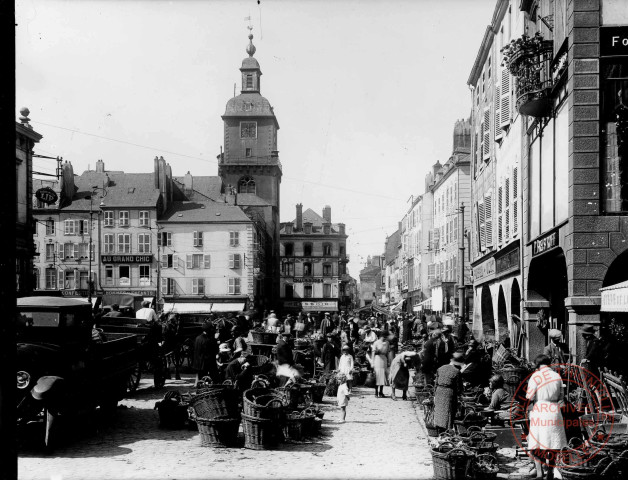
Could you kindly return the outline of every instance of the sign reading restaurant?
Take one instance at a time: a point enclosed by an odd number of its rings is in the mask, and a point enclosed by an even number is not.
[[[559,245],[558,230],[559,229],[555,229],[550,232],[532,242],[532,257],[539,255],[556,247]]]
[[[101,262],[104,263],[152,263],[153,259],[153,255],[101,255]]]

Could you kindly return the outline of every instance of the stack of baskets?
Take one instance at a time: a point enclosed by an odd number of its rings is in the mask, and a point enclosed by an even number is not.
[[[326,388],[326,384],[322,383],[313,383],[315,384],[311,384],[311,386],[310,391],[313,402],[318,403],[322,403],[323,401],[324,392]]]
[[[514,398],[520,385],[524,382],[529,373],[527,368],[506,363],[500,371],[499,373],[504,377],[504,389]]]
[[[466,441],[461,436],[452,431],[447,431],[439,436],[438,445],[432,448],[434,479],[456,480],[468,479],[485,480],[496,479],[499,469],[495,455],[496,448],[489,453],[478,448],[485,437],[481,431],[473,433],[470,442],[468,437]],[[475,447],[469,443],[474,442]]]
[[[454,447],[453,443],[449,442],[445,442],[440,445],[431,449],[433,462],[434,476],[435,479],[450,480],[462,480],[466,478],[467,469],[470,461],[473,456],[470,452],[465,449]]]
[[[284,422],[284,407],[280,398],[273,390],[262,388],[254,388],[246,391],[243,398],[243,412],[242,416],[245,441],[245,448],[260,450],[272,449],[278,444],[281,439],[282,433],[282,426]]]
[[[428,398],[422,402],[424,413],[424,419],[428,435],[428,436],[433,437],[437,437],[439,434],[439,428],[433,425],[434,417],[434,402],[433,398]]]
[[[581,446],[575,446],[572,439],[567,447],[563,448],[557,458],[557,465],[560,469],[562,478],[566,480],[578,480],[590,478],[600,478],[604,479],[619,478],[623,478],[621,465],[623,458],[622,453],[616,458],[612,456],[612,452],[597,451],[592,454],[591,450]]]
[[[193,411],[200,435],[202,446],[231,447],[237,445],[239,427],[241,419],[239,409],[239,395],[237,390],[230,385],[214,385],[203,388],[190,402],[190,406]]]

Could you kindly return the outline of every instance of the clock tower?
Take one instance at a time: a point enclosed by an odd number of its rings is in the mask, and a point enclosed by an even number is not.
[[[274,300],[279,298],[279,231],[280,188],[282,171],[277,148],[277,133],[279,125],[269,101],[260,94],[261,77],[262,73],[258,62],[254,57],[257,48],[252,43],[253,35],[249,32],[249,43],[245,50],[248,55],[241,63],[241,93],[228,100],[223,118],[224,125],[224,152],[219,155],[218,160],[219,164],[218,173],[227,192],[250,218],[262,225],[267,235],[264,257],[267,264],[264,289],[267,298]]]

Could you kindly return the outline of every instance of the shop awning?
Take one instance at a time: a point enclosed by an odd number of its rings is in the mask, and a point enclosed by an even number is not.
[[[628,281],[623,282],[600,289],[601,293],[601,311],[606,312],[628,312]]]
[[[212,305],[211,303],[164,303],[163,308],[163,312],[168,313],[193,314],[202,313],[210,313]]]
[[[244,310],[245,303],[214,303],[211,310],[213,312],[223,313],[224,312],[239,312]]]
[[[401,311],[404,301],[405,300],[402,300],[399,302],[390,309],[392,311]]]
[[[430,296],[430,298],[423,301],[415,305],[414,304],[413,311],[415,312],[420,311],[424,309],[431,309],[432,307],[432,299]]]

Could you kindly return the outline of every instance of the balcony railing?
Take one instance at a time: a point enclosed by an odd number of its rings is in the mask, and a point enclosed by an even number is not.
[[[512,42],[503,49],[504,57],[504,62],[516,80],[516,103],[518,111],[524,115],[535,117],[546,117],[551,111],[552,104],[551,97],[551,90],[555,82],[551,69],[553,54],[553,42],[545,40],[538,34],[533,37],[524,36]]]
[[[229,157],[227,161],[224,155],[219,159],[219,166],[234,165],[257,165],[261,166],[268,165],[270,166],[275,165],[279,166],[281,169],[281,164],[278,156],[262,156],[240,157]]]

